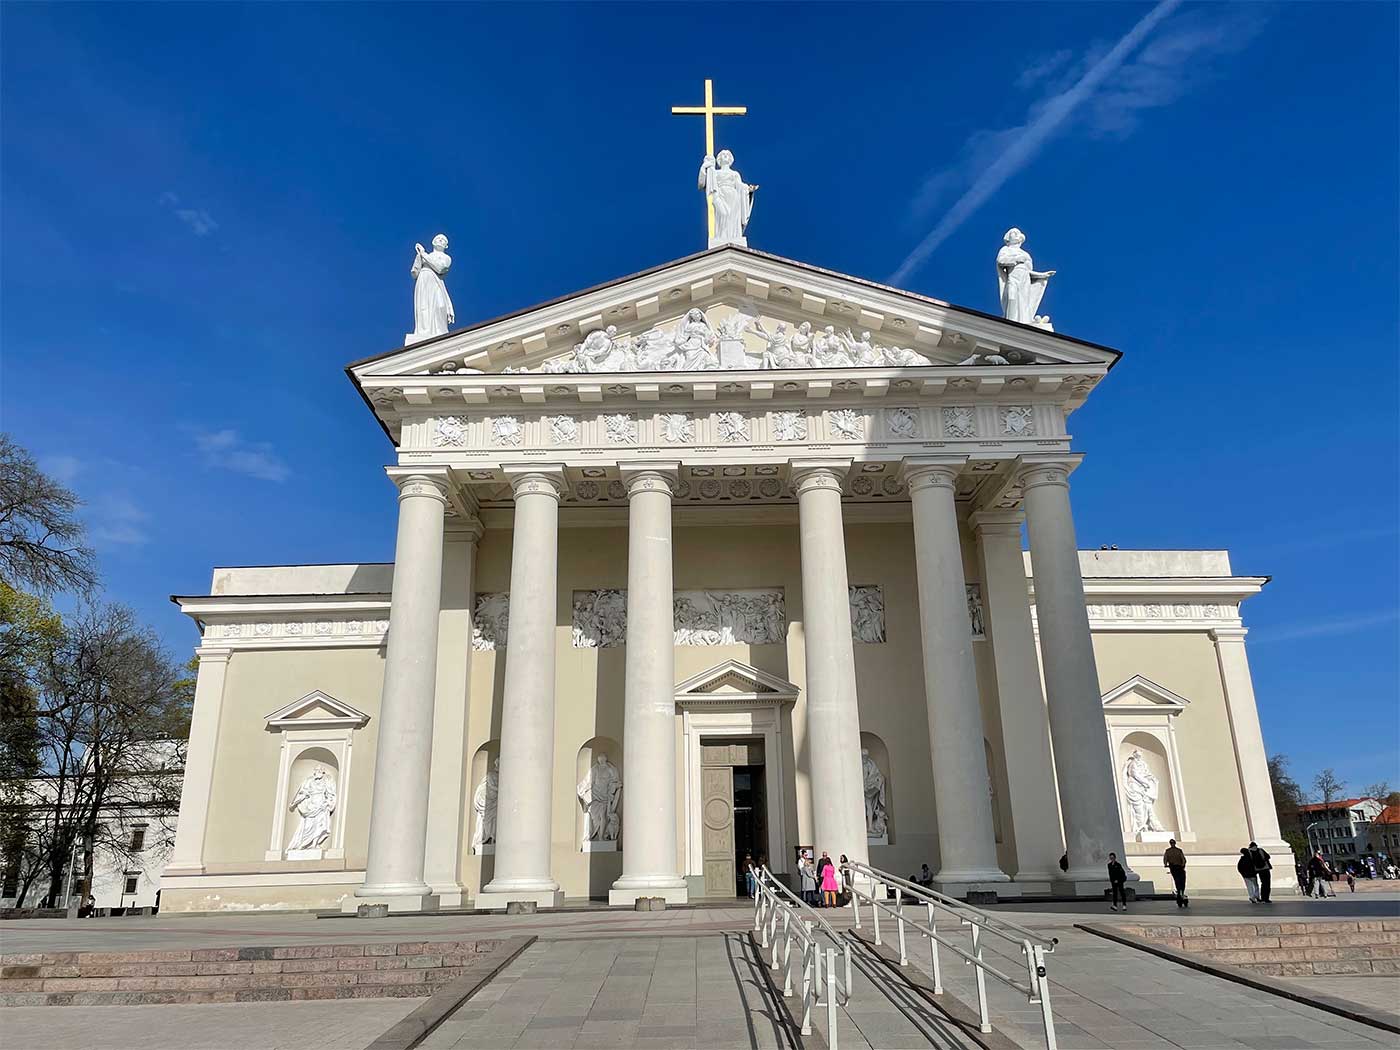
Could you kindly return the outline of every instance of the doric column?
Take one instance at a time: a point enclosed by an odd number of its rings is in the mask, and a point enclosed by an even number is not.
[[[794,461],[791,474],[798,494],[805,662],[805,693],[813,823],[813,844],[817,851],[827,850],[834,860],[843,852],[853,861],[868,863],[858,712],[842,512],[842,481],[850,461]]]
[[[1045,459],[1024,456],[1018,477],[1023,487],[1048,708],[1069,867],[1065,881],[1106,882],[1107,853],[1114,852],[1126,862],[1110,754],[1102,744],[1107,735],[1069,500],[1067,474],[1078,464],[1078,457]]]
[[[1250,838],[1263,846],[1285,847],[1281,836],[1268,768],[1268,764],[1244,642],[1247,630],[1242,627],[1211,629],[1210,634],[1214,642],[1230,724]]]
[[[967,607],[965,578],[954,494],[955,479],[966,457],[920,457],[905,460],[903,470],[911,495],[925,688],[941,863],[935,880],[944,886],[1010,881],[998,866],[984,747],[984,734]]]
[[[480,522],[472,517],[448,523],[445,533],[441,611],[439,619],[439,653],[436,679],[429,803],[428,831],[425,855],[425,880],[443,907],[458,907],[466,903],[461,871],[465,826],[463,807],[468,804],[469,753],[467,748],[474,579],[477,545],[484,532]]]
[[[557,882],[551,877],[552,805],[555,722],[555,658],[557,607],[558,507],[564,484],[561,466],[505,468],[512,484],[515,504],[510,591],[510,618],[502,701],[499,785],[494,877],[475,899],[478,907],[502,907],[511,901],[533,901],[544,906],[556,906],[563,901]]]
[[[1017,511],[978,511],[970,517],[976,536],[982,574],[984,626],[993,657],[1009,794],[1007,812],[1012,824],[1016,863],[1013,875],[1018,882],[1049,881],[1060,877],[1058,862],[1064,848],[1049,737],[1049,726],[1038,664],[1021,541],[1022,514]]]
[[[672,497],[678,462],[633,468],[620,464],[629,499],[628,583],[623,746],[622,874],[609,893],[610,904],[633,904],[638,897],[664,897],[668,903],[684,903],[688,898],[686,881],[678,872],[677,846],[674,639],[673,620]]]
[[[199,662],[181,795],[176,840],[170,860],[164,871],[170,875],[196,875],[204,873],[203,851],[223,700],[230,650],[203,646],[195,650]]]
[[[446,473],[391,472],[391,476],[399,488],[399,518],[377,746],[365,882],[343,905],[347,910],[376,897],[395,910],[420,910],[437,906],[423,878],[432,741],[447,483]]]

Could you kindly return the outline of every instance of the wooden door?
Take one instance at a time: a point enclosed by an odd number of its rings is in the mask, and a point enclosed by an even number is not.
[[[736,895],[736,871],[734,851],[733,778],[732,766],[702,767],[702,851],[705,891],[706,896],[731,897]]]

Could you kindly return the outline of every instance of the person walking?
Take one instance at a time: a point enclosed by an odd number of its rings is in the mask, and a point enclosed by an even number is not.
[[[822,895],[823,907],[830,908],[837,908],[837,894],[839,890],[839,884],[836,866],[830,859],[828,853],[824,851],[822,855],[822,859],[819,863],[820,877],[820,888]]]
[[[1126,912],[1127,908],[1126,887],[1127,874],[1125,869],[1118,861],[1115,853],[1110,852],[1108,857],[1107,868],[1110,883],[1112,904],[1111,910],[1116,912],[1121,910]]]
[[[1348,868],[1346,871],[1346,881],[1351,892],[1355,893],[1355,876],[1352,869]]]
[[[754,898],[756,894],[756,880],[754,872],[754,860],[751,854],[746,853],[744,859],[744,873],[747,896],[750,898]]]
[[[1308,862],[1308,875],[1312,882],[1313,896],[1320,898],[1328,897],[1327,884],[1329,880],[1329,872],[1327,863],[1323,858],[1319,850]]]
[[[1260,902],[1266,904],[1271,904],[1271,875],[1272,861],[1267,851],[1258,846],[1256,842],[1251,841],[1248,847],[1258,881]]]
[[[1175,888],[1174,897],[1178,908],[1185,908],[1189,903],[1186,894],[1186,857],[1174,838],[1169,840],[1169,846],[1163,855],[1163,862],[1170,874]]]
[[[1237,862],[1237,871],[1244,882],[1247,891],[1249,902],[1254,903],[1259,903],[1259,885],[1253,860],[1247,847],[1240,849],[1240,858]]]
[[[817,902],[817,884],[816,875],[812,861],[809,855],[804,853],[799,863],[801,893],[805,903],[814,907]]]

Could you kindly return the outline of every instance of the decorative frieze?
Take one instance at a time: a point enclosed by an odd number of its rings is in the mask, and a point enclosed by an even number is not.
[[[632,415],[624,413],[603,415],[603,422],[607,443],[615,445],[623,445],[636,444],[638,439],[638,428],[636,419]]]
[[[864,436],[864,414],[858,410],[850,408],[831,410],[827,415],[829,437],[834,440],[847,441],[854,441],[861,440]]]
[[[876,585],[849,585],[848,590],[852,631],[852,637],[855,642],[870,644],[883,644],[886,640],[885,611],[882,588]]]
[[[1000,406],[999,411],[1000,429],[1002,435],[1015,438],[1034,436],[1036,432],[1033,410],[1030,405],[1015,405],[1011,406]]]
[[[1086,612],[1091,621],[1151,624],[1158,621],[1164,625],[1183,622],[1190,624],[1226,621],[1234,624],[1238,619],[1238,605],[1230,603],[1168,602],[1157,601],[1153,602],[1135,602],[1091,603],[1086,606]]]
[[[947,406],[942,409],[944,436],[951,438],[971,438],[977,436],[976,414],[972,406]]]
[[[783,442],[798,441],[806,441],[808,432],[807,419],[805,412],[790,410],[783,410],[772,413],[770,419],[771,434],[774,440]]]
[[[750,421],[745,413],[737,411],[725,411],[716,413],[715,418],[716,433],[718,440],[728,443],[747,443],[750,439]]]
[[[465,447],[467,443],[467,423],[455,415],[436,419],[433,434],[433,446],[441,448],[458,448]]]
[[[268,620],[264,619],[207,623],[203,635],[206,644],[216,641],[259,647],[282,644],[301,646],[356,644],[381,644],[389,627],[389,619],[369,618],[340,614],[333,617],[322,616],[317,618]]]
[[[517,447],[522,444],[524,429],[520,420],[512,415],[494,416],[491,420],[491,428],[492,440],[495,445],[505,447]]]
[[[661,414],[658,418],[658,431],[662,440],[668,444],[688,444],[694,440],[694,418],[689,412],[668,412]]]
[[[509,615],[509,592],[481,592],[476,595],[472,627],[472,646],[475,651],[492,651],[506,648],[508,639]]]
[[[559,446],[578,444],[580,436],[580,429],[578,420],[570,415],[556,415],[549,418],[549,430],[552,443]]]
[[[885,414],[886,427],[890,437],[904,440],[917,439],[922,436],[919,413],[917,409],[909,407],[898,407],[887,410]]]
[[[674,644],[678,646],[709,646],[729,644],[782,644],[786,638],[787,625],[784,595],[780,588],[734,591],[677,591],[673,598]],[[623,588],[574,591],[572,605],[572,639],[574,648],[605,648],[625,645],[627,622],[627,593]]]

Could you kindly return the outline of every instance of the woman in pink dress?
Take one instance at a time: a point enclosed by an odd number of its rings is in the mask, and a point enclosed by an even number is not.
[[[824,906],[834,909],[837,905],[837,897],[840,887],[837,874],[836,866],[829,861],[822,870],[821,885]]]

